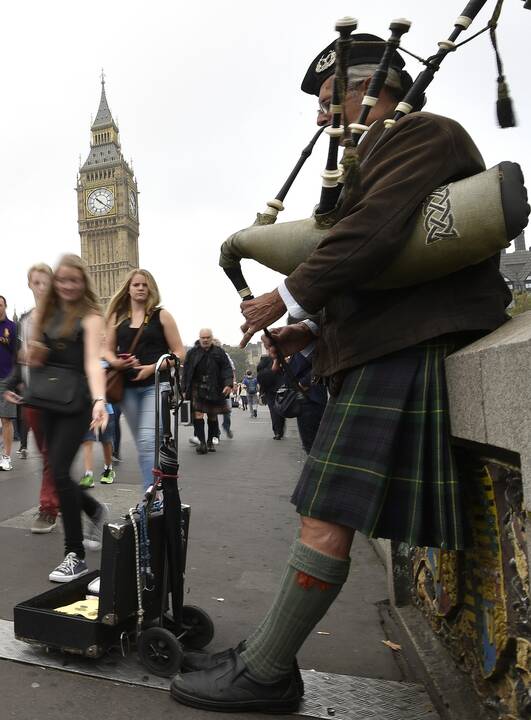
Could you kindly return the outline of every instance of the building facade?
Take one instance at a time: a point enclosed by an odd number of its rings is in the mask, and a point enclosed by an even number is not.
[[[87,264],[101,301],[106,304],[121,284],[129,271],[139,266],[138,247],[139,226],[138,189],[133,170],[123,158],[118,128],[109,109],[105,91],[105,81],[102,73],[100,103],[96,117],[91,127],[91,139],[89,155],[79,171],[77,183],[78,213],[78,224],[81,243],[81,256]]]
[[[531,251],[526,250],[524,233],[522,232],[515,240],[515,248],[514,252],[508,253],[503,249],[500,261],[500,271],[511,290],[515,293],[531,293]]]

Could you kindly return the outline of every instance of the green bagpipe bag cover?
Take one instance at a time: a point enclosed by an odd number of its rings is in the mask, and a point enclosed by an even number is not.
[[[505,162],[477,175],[439,187],[426,198],[417,214],[412,233],[401,252],[385,270],[366,287],[370,289],[387,289],[410,286],[439,278],[483,261],[507,247],[527,223],[529,208],[521,170],[517,164]],[[242,258],[249,258],[287,276],[312,253],[329,231],[330,227],[322,227],[312,218],[271,225],[255,225],[234,234],[222,244],[219,265],[226,269],[238,265]]]

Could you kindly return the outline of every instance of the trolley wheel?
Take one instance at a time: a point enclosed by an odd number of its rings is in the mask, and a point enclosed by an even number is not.
[[[141,633],[138,640],[138,654],[141,662],[149,671],[155,675],[162,677],[169,677],[174,675],[180,670],[183,657],[183,652],[181,644],[177,639],[169,630],[159,627],[151,627]]]
[[[182,637],[183,644],[188,648],[196,650],[201,649],[210,643],[214,635],[214,625],[209,615],[202,609],[196,606],[190,605],[184,605],[182,609],[182,628],[184,633]]]

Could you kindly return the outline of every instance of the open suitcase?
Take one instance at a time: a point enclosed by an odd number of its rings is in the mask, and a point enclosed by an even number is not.
[[[156,448],[153,486],[126,518],[104,526],[100,569],[16,605],[14,609],[14,632],[19,640],[97,659],[116,647],[125,655],[132,643],[136,645],[140,659],[149,671],[160,676],[170,676],[180,669],[182,658],[182,646],[199,650],[211,641],[214,630],[210,617],[198,607],[183,605],[184,586],[190,507],[181,504],[178,486],[178,408],[181,397],[178,373],[178,358],[171,354],[160,357],[156,367]],[[90,594],[89,585],[100,576],[96,619],[60,613],[55,609],[82,601]],[[176,368],[170,379],[170,389],[160,392],[160,372],[167,359],[174,360]],[[171,414],[174,418],[172,435]]]

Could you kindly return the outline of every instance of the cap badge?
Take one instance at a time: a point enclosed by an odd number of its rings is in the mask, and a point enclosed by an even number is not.
[[[315,72],[318,73],[322,72],[329,68],[335,63],[336,59],[336,54],[335,50],[330,50],[327,54],[322,56],[319,60],[315,68]]]

